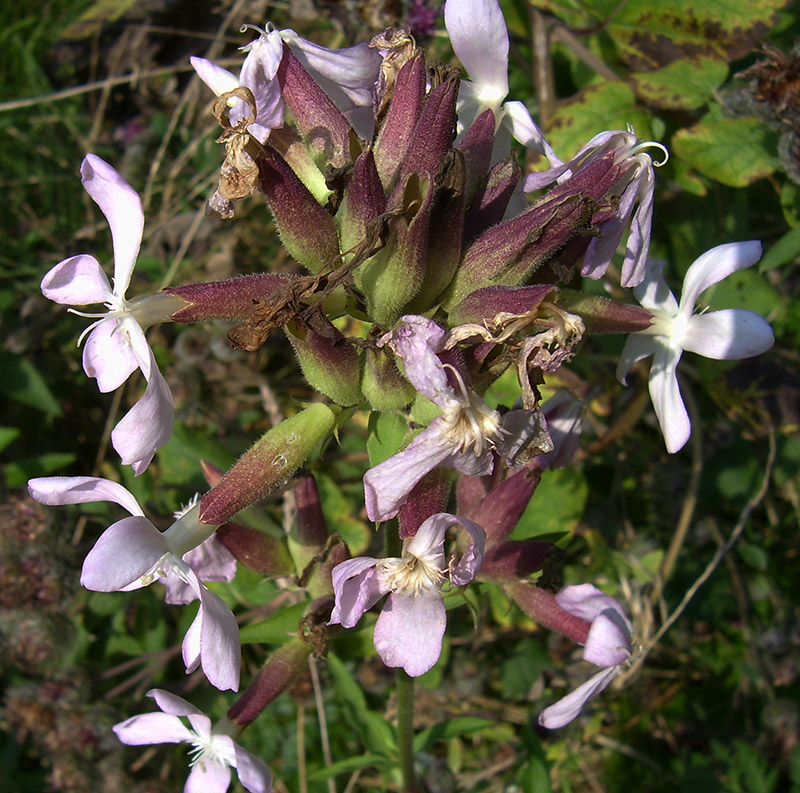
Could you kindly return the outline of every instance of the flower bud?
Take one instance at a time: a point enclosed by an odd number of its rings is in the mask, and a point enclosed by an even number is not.
[[[234,465],[223,477],[200,501],[200,521],[210,524],[220,524],[226,522],[237,512],[272,492],[306,461],[315,446],[332,431],[335,421],[335,415],[329,407],[321,403],[314,403],[299,413],[283,421],[265,433]]]
[[[283,541],[262,531],[244,525],[228,522],[219,527],[216,534],[221,543],[226,546],[237,560],[261,575],[270,576],[284,576],[294,574],[294,564]]]
[[[466,170],[465,192],[468,204],[472,201],[480,187],[486,178],[490,167],[492,150],[494,145],[496,124],[495,115],[491,109],[487,109],[474,121],[461,138],[457,145],[457,150],[461,151],[464,155]]]
[[[547,564],[552,553],[559,550],[554,544],[546,541],[526,540],[500,542],[490,547],[485,551],[481,569],[478,576],[479,580],[483,580],[499,582],[509,582],[518,581],[542,570]]]
[[[433,515],[445,511],[452,483],[444,469],[438,468],[425,475],[414,487],[409,494],[407,499],[398,512],[399,534],[401,539],[405,539],[415,536],[420,526]]]
[[[581,292],[563,291],[558,296],[558,305],[567,311],[582,317],[586,331],[593,333],[631,333],[645,330],[652,324],[653,314],[648,310],[638,305],[621,303],[601,296],[590,296]]]
[[[567,612],[558,605],[554,594],[534,585],[524,582],[519,582],[504,587],[505,591],[519,606],[525,613],[542,627],[559,632],[581,645],[586,643],[591,625],[588,621]]]
[[[340,228],[342,251],[349,251],[366,239],[369,224],[386,211],[386,198],[375,163],[372,150],[368,149],[356,159],[352,176],[346,186],[341,207],[337,213],[337,220],[341,219]]]
[[[263,146],[256,158],[259,171],[259,185],[266,198],[282,240],[290,254],[300,263],[315,273],[336,260],[339,255],[338,234],[332,217],[319,203],[290,167],[276,151]]]
[[[361,381],[361,391],[373,410],[384,412],[392,412],[403,409],[413,401],[416,395],[416,391],[406,378],[401,375],[397,367],[394,353],[387,347],[379,349],[366,349]]]
[[[315,161],[320,168],[330,165],[336,168],[344,167],[349,161],[351,126],[344,116],[284,43],[283,56],[277,73],[283,97]]]
[[[393,185],[398,169],[408,149],[425,102],[426,80],[426,68],[424,56],[420,51],[402,66],[396,78],[393,96],[383,123],[377,135],[373,147],[377,171],[384,187],[388,189]]]
[[[509,158],[496,164],[483,181],[471,203],[465,218],[464,244],[469,245],[485,231],[502,220],[512,196],[522,176],[522,169],[511,155]]]
[[[553,293],[558,291],[557,287],[547,284],[519,287],[492,286],[479,289],[469,294],[449,312],[448,319],[452,326],[475,324],[491,326],[496,318],[513,315],[529,315],[531,319],[535,318],[538,306]]]
[[[214,282],[198,283],[177,287],[169,287],[163,291],[176,296],[189,303],[172,315],[172,320],[181,323],[188,323],[218,319],[229,320],[244,320],[250,316],[256,301],[268,298],[272,293],[286,285],[294,277],[288,274],[270,273],[258,273]]]
[[[357,350],[324,315],[320,314],[313,317],[313,326],[298,319],[293,320],[285,326],[285,332],[295,352],[306,380],[315,389],[342,406],[352,406],[361,400],[360,379],[360,358]]]
[[[326,206],[333,191],[327,186],[324,175],[316,165],[301,137],[289,125],[272,130],[269,139],[270,146],[278,152],[302,182],[322,206]]]

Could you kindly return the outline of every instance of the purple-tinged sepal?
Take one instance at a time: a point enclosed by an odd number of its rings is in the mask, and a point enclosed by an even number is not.
[[[316,445],[326,438],[333,429],[335,422],[335,415],[331,409],[322,403],[314,403],[295,415],[286,419],[265,433],[234,465],[210,491],[203,496],[200,503],[200,520],[205,523],[220,524],[228,521],[235,513],[266,496],[284,482],[306,461]]]

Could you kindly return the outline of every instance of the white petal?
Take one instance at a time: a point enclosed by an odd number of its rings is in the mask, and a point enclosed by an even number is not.
[[[583,656],[585,660],[602,667],[617,666],[627,660],[630,654],[631,646],[631,632],[630,623],[626,617],[613,609],[607,609],[593,619],[584,648]]]
[[[492,98],[494,104],[499,105],[508,93],[508,60],[509,42],[506,24],[498,0],[447,0],[444,11],[445,23],[454,51],[481,95]]]
[[[169,550],[168,546],[161,533],[144,517],[134,516],[117,521],[103,533],[84,561],[81,576],[81,584],[87,589],[104,592],[119,591],[149,572]]]
[[[241,658],[239,629],[234,615],[220,597],[201,586],[201,604],[202,624],[200,636],[200,652],[203,671],[210,683],[220,690],[229,690],[238,691],[239,683]]]
[[[685,350],[694,352],[708,358],[719,359],[739,359],[751,357],[763,353],[774,345],[774,333],[764,318],[752,311],[741,309],[728,309],[709,313],[694,315],[689,320],[681,345]]]
[[[660,260],[651,259],[646,262],[644,278],[634,289],[634,294],[639,303],[648,310],[660,312],[669,316],[676,316],[679,310],[678,303],[670,290],[663,276],[663,270],[666,263]]]
[[[124,486],[109,480],[93,477],[43,477],[29,480],[28,489],[31,496],[40,503],[48,505],[59,505],[105,501],[110,501],[120,505],[133,515],[138,516],[144,515],[134,496]]]
[[[171,435],[174,423],[174,404],[168,384],[158,370],[153,358],[151,366],[151,376],[144,395],[113,429],[111,437],[113,446],[120,456],[124,465],[132,465],[137,476],[146,469],[156,452],[167,443]]]
[[[113,726],[113,730],[121,742],[130,745],[143,745],[163,743],[169,743],[190,742],[195,736],[180,720],[177,716],[156,712],[135,716]]]
[[[655,180],[652,163],[648,163],[643,169],[642,173],[635,181],[640,203],[633,217],[627,242],[625,255],[621,275],[621,285],[625,287],[639,285],[645,276],[647,255],[649,250],[651,234],[654,197],[654,186]]]
[[[202,715],[202,712],[186,700],[169,692],[159,689],[152,689],[147,692],[147,696],[152,697],[160,709],[166,713],[178,716],[183,716]]]
[[[442,641],[446,625],[446,612],[443,599],[440,593],[427,594],[421,593],[416,598],[393,594],[388,598],[374,629],[374,645],[384,664],[390,667],[402,667],[409,676],[415,677],[425,673],[434,665],[440,656]]]
[[[656,353],[651,368],[649,382],[649,389],[654,408],[669,452],[674,453],[684,446],[691,434],[690,420],[680,393],[676,371],[681,351],[662,345]]]
[[[601,671],[565,697],[543,711],[539,718],[539,725],[549,729],[555,729],[566,725],[577,717],[587,701],[605,689],[619,673],[619,669],[615,667],[610,667]]]
[[[607,611],[613,611],[617,613],[627,627],[629,634],[633,628],[628,620],[620,603],[614,598],[606,594],[591,584],[582,584],[565,587],[555,597],[557,605],[569,613],[591,623],[601,614]]]
[[[540,129],[533,120],[524,104],[519,101],[508,101],[503,106],[503,122],[510,130],[514,138],[521,144],[546,156],[552,167],[562,164]]]
[[[200,79],[218,96],[234,90],[240,85],[239,80],[234,74],[223,68],[204,58],[192,56],[190,62]]]
[[[226,793],[230,783],[231,771],[229,766],[214,761],[208,758],[204,758],[193,766],[184,788],[184,793]]]
[[[701,293],[710,286],[722,280],[734,272],[751,266],[759,260],[762,250],[760,242],[756,241],[723,244],[711,249],[703,254],[689,267],[684,280],[680,304],[682,312],[691,313]]]
[[[248,752],[234,742],[237,775],[242,785],[252,793],[271,793],[272,789],[271,783],[272,775],[267,766],[258,758]]]
[[[42,279],[41,290],[44,296],[57,303],[71,305],[84,305],[107,302],[114,297],[108,279],[96,259],[89,255],[78,255],[64,260],[52,268]]]
[[[86,339],[83,351],[83,367],[88,377],[96,378],[99,390],[104,393],[116,390],[139,366],[139,361],[131,342],[129,331],[132,326],[110,317],[99,322]]]
[[[652,336],[637,334],[630,334],[627,339],[625,345],[621,354],[619,363],[616,370],[616,376],[620,383],[627,386],[627,375],[634,364],[639,361],[654,354],[661,344]]]
[[[114,294],[120,297],[124,296],[128,286],[141,242],[144,221],[144,217],[140,198],[130,185],[107,163],[95,155],[88,153],[81,166],[82,183],[88,194],[98,205],[108,221],[111,230],[114,253]]]

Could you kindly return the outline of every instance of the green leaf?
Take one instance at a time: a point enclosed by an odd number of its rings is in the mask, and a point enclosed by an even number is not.
[[[735,187],[744,187],[773,173],[779,165],[776,153],[775,134],[758,120],[751,118],[733,119],[705,120],[691,127],[680,130],[672,137],[671,147],[674,154],[684,160],[699,172],[728,186]]]
[[[2,375],[0,379],[0,393],[11,399],[36,409],[44,413],[49,417],[61,416],[62,411],[60,405],[50,390],[44,379],[31,361],[16,355],[6,354],[0,354],[0,371]]]
[[[340,535],[350,550],[352,555],[356,556],[366,551],[371,541],[373,532],[368,524],[358,518],[354,511],[352,502],[331,477],[318,473],[316,480],[320,495],[323,513],[326,522],[329,527]]]
[[[552,790],[550,778],[550,771],[542,744],[535,732],[528,724],[522,728],[521,736],[523,744],[528,751],[528,761],[521,771],[519,778],[520,784],[524,793],[548,793]]]
[[[378,754],[366,754],[359,757],[353,757],[338,761],[327,767],[319,769],[311,773],[307,777],[308,781],[323,781],[342,773],[347,773],[368,767],[374,767],[378,768],[386,766],[389,762],[386,757]]]
[[[692,109],[704,106],[713,96],[714,92],[727,78],[728,68],[725,62],[714,57],[701,57],[699,58],[682,58],[660,69],[631,75],[637,94],[651,104],[665,109]]]
[[[369,456],[370,466],[374,467],[395,454],[400,450],[408,428],[406,420],[402,415],[391,413],[372,412],[369,419],[367,446]]]
[[[426,751],[439,741],[446,741],[458,736],[472,734],[495,726],[495,722],[481,718],[467,716],[443,721],[421,731],[414,737],[413,748],[415,753]]]
[[[257,623],[244,626],[241,630],[241,642],[246,643],[267,643],[284,644],[290,639],[297,636],[299,622],[303,615],[308,604],[304,601],[288,607],[283,608],[267,619]]]
[[[559,156],[566,160],[572,157],[596,134],[606,130],[625,129],[630,123],[640,138],[652,138],[651,121],[649,115],[635,107],[636,98],[631,88],[627,84],[620,82],[605,82],[587,89],[575,100],[558,110],[554,115],[548,138]]]
[[[0,427],[0,453],[15,440],[20,435],[21,431],[20,429],[12,427]]]
[[[77,459],[74,453],[52,452],[21,459],[17,461],[8,463],[3,466],[6,484],[10,488],[23,488],[30,478],[49,475],[70,465]]]
[[[791,262],[797,262],[800,252],[800,227],[792,229],[781,237],[766,253],[761,260],[759,267],[759,271],[763,273],[768,270],[776,268]]]
[[[566,468],[546,471],[534,495],[511,535],[512,539],[544,538],[545,535],[557,535],[560,540],[573,530],[583,513],[588,494],[588,485],[582,473],[574,468]]]
[[[552,666],[549,655],[540,642],[533,639],[524,639],[502,663],[501,676],[504,699],[520,699],[525,698],[532,685],[537,681],[543,670]]]

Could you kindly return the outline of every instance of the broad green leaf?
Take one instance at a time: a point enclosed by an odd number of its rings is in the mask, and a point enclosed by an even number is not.
[[[554,115],[548,138],[559,156],[565,160],[572,157],[595,135],[606,130],[625,130],[630,123],[640,138],[647,139],[652,138],[651,119],[647,114],[636,107],[636,99],[632,90],[627,84],[620,82],[605,82],[598,85],[590,87],[580,94],[578,98],[558,110]]]
[[[534,639],[523,639],[506,659],[502,662],[501,676],[503,697],[511,700],[525,698],[532,685],[536,682],[543,670],[552,666],[549,655],[541,642]]]
[[[494,726],[495,722],[483,718],[467,716],[443,721],[421,731],[414,737],[413,748],[415,753],[426,751],[439,741],[446,741],[458,736],[472,734]]]
[[[45,413],[49,417],[61,416],[62,411],[60,405],[50,390],[44,379],[35,366],[31,361],[16,355],[6,354],[0,354],[0,394]]]
[[[677,131],[671,141],[671,151],[701,173],[730,187],[744,187],[774,172],[778,166],[774,134],[762,122],[752,118],[736,118],[738,119],[704,120],[694,126]]]
[[[374,412],[370,414],[369,425],[369,433],[367,441],[367,449],[369,456],[370,466],[374,467],[398,452],[402,444],[408,428],[407,421],[401,414]]]
[[[763,273],[768,270],[784,265],[791,262],[797,262],[800,252],[800,227],[797,227],[784,234],[765,254],[762,258],[759,267],[759,271]]]
[[[21,431],[20,429],[12,427],[0,427],[0,453],[15,440],[20,435]]]
[[[660,69],[631,75],[636,93],[650,104],[669,109],[692,109],[702,107],[712,98],[715,90],[725,81],[728,71],[727,63],[714,57],[702,57],[694,59],[683,58]]]
[[[244,626],[240,631],[242,643],[268,643],[283,644],[297,636],[299,622],[303,615],[308,604],[304,601],[288,607],[283,608],[267,619],[257,623]]]
[[[8,463],[3,466],[6,485],[10,488],[19,488],[24,487],[30,478],[49,475],[70,465],[76,460],[76,455],[72,453],[61,452],[52,452],[25,458]]]
[[[521,734],[523,744],[528,751],[528,761],[520,773],[519,778],[520,784],[524,793],[548,793],[552,790],[550,778],[550,772],[544,749],[539,738],[529,725],[524,725]]]

